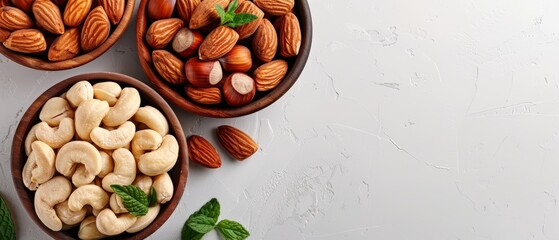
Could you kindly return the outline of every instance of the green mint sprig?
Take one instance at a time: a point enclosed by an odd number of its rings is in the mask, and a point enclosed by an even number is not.
[[[197,211],[192,214],[186,221],[182,229],[181,240],[200,240],[207,233],[216,228],[225,240],[245,240],[250,234],[240,223],[230,220],[222,220],[218,223],[217,221],[220,214],[220,205],[217,199],[213,198],[205,204]]]
[[[126,186],[113,184],[111,187],[118,196],[122,198],[123,204],[126,209],[134,216],[143,216],[147,214],[149,207],[155,205],[157,202],[156,193],[153,187],[150,190],[150,197],[138,187],[133,185]]]
[[[239,5],[237,0],[233,0],[228,6],[226,10],[219,5],[215,5],[216,10],[221,20],[221,25],[226,26],[233,28],[249,23],[257,19],[258,17],[252,14],[246,13],[235,13]]]
[[[16,238],[16,234],[13,220],[12,220],[10,212],[5,202],[1,196],[0,197],[0,239],[13,240],[17,239]]]

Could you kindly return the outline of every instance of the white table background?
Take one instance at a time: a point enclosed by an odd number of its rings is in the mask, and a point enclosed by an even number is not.
[[[214,119],[195,116],[175,108],[186,133],[206,136],[217,146],[214,129],[221,124],[230,124],[247,131],[262,147],[253,157],[243,162],[235,161],[220,148],[224,165],[215,171],[192,165],[185,193],[174,214],[151,238],[156,239],[178,239],[184,220],[210,198],[217,197],[222,205],[221,217],[240,221],[251,231],[251,239],[330,240],[349,239],[559,239],[559,35],[559,2],[554,0],[346,0],[309,0],[314,20],[314,37],[311,55],[301,78],[282,99],[258,113],[235,119]],[[47,237],[27,216],[16,196],[10,173],[10,149],[15,129],[23,113],[35,98],[58,81],[80,73],[106,71],[123,73],[148,82],[138,63],[133,22],[124,37],[103,56],[87,65],[69,71],[47,72],[31,70],[0,56],[0,191],[7,200],[16,219],[19,239],[42,239]],[[219,239],[214,231],[204,239]]]

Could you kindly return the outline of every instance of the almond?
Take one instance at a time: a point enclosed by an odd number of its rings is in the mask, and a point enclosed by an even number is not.
[[[237,42],[239,38],[238,33],[234,30],[228,27],[224,26],[219,26],[209,33],[200,46],[199,53],[199,58],[202,60],[215,60],[222,57],[230,51],[234,47]]]
[[[218,61],[202,61],[194,57],[187,61],[184,68],[185,70],[185,75],[189,83],[195,86],[200,87],[210,87],[215,85],[219,83],[223,78],[223,74],[221,66]]]
[[[202,35],[196,30],[191,30],[187,28],[181,28],[175,35],[172,42],[172,49],[183,58],[187,58],[192,56],[196,54],[201,43],[202,43],[203,39]]]
[[[146,36],[146,40],[149,45],[156,49],[161,49],[167,46],[167,44],[171,42],[176,33],[184,26],[184,22],[177,18],[170,18],[168,19],[164,19],[153,22],[147,31]]]
[[[258,146],[254,140],[248,135],[242,131],[234,127],[226,125],[218,126],[217,132],[217,136],[219,141],[224,148],[235,158],[239,160],[244,160],[252,155],[258,150]]]
[[[65,29],[61,13],[57,5],[49,0],[37,0],[33,3],[32,10],[36,21],[38,25],[45,29],[45,30],[54,34],[63,34]]]
[[[228,72],[246,72],[251,69],[252,65],[252,59],[250,50],[246,47],[242,45],[235,45],[227,54],[219,59],[221,63],[224,70]]]
[[[98,6],[89,13],[83,25],[80,41],[81,41],[81,46],[84,52],[88,52],[98,47],[105,42],[109,35],[111,26],[107,15],[102,6]]]
[[[43,34],[39,30],[33,29],[25,29],[21,30],[17,30],[11,33],[9,37],[2,44],[7,48],[14,51],[25,53],[37,53],[46,50],[47,45]]]
[[[222,100],[221,91],[219,88],[215,87],[211,87],[203,88],[199,87],[187,86],[185,89],[186,95],[193,101],[201,104],[210,105],[217,104],[221,103]]]
[[[35,0],[11,0],[12,4],[19,9],[22,10],[27,13],[30,13],[32,8],[32,5]]]
[[[11,32],[5,29],[1,28],[0,29],[0,43],[5,41],[9,36]]]
[[[252,42],[252,46],[253,52],[256,57],[264,62],[269,62],[273,60],[276,54],[278,45],[278,37],[275,29],[272,23],[267,19],[263,19],[260,24],[260,25],[253,36]]]
[[[125,0],[99,0],[99,5],[101,5],[104,9],[109,19],[112,24],[117,25],[123,17],[125,8]]]
[[[70,28],[65,31],[62,35],[55,39],[51,46],[49,47],[48,56],[49,61],[61,61],[70,59],[78,55],[80,51],[80,28]]]
[[[70,27],[75,27],[81,24],[85,20],[89,13],[92,5],[93,0],[68,0],[63,15],[63,20],[65,24]]]
[[[249,76],[243,73],[234,73],[227,77],[223,85],[223,96],[227,104],[234,107],[246,105],[252,101],[255,95],[256,90],[254,80]]]
[[[228,0],[204,0],[198,5],[192,14],[189,24],[189,29],[198,29],[210,24],[211,23],[219,20],[219,16],[215,8],[215,5],[219,5],[225,9],[230,1]]]
[[[194,11],[200,3],[202,1],[198,0],[177,0],[177,8],[179,16],[184,22],[189,23],[192,15]]]
[[[299,22],[296,16],[292,13],[288,13],[279,20],[279,38],[280,54],[285,57],[293,57],[298,55],[301,43],[302,36],[300,27]]]
[[[238,9],[234,12],[239,13],[247,13],[252,14],[258,17],[257,19],[253,21],[235,28],[235,29],[239,35],[239,39],[244,39],[249,37],[256,31],[260,24],[260,23],[264,16],[264,12],[254,4],[252,2],[248,1],[243,1],[245,2],[240,3]]]
[[[254,0],[254,4],[255,4],[266,13],[270,15],[277,16],[281,16],[288,13],[293,9],[294,5],[294,0]]]
[[[23,11],[14,7],[6,6],[1,8],[0,9],[0,27],[9,30],[19,30],[24,29],[33,28],[34,24],[30,17]]]
[[[184,63],[180,59],[176,57],[171,53],[165,50],[156,50],[152,52],[152,60],[157,71],[166,81],[172,84],[181,84],[186,82],[186,77],[183,70],[184,68]]]
[[[200,136],[196,135],[192,135],[187,139],[188,155],[190,160],[195,162],[208,168],[219,168],[221,165],[221,159],[215,148],[204,138]]]
[[[149,19],[153,21],[170,18],[172,15],[176,4],[176,0],[150,0],[147,7]]]
[[[259,91],[266,91],[270,90],[274,88],[282,81],[286,74],[288,69],[288,65],[286,61],[278,59],[262,65],[255,70],[253,74],[254,79],[256,83],[256,89]]]

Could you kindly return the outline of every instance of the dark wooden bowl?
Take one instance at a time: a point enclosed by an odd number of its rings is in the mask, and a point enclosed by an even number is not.
[[[287,92],[299,77],[307,61],[311,49],[312,35],[312,22],[310,9],[306,0],[296,0],[294,11],[300,22],[302,34],[302,41],[299,54],[296,58],[283,59],[289,63],[289,70],[284,80],[275,88],[269,92],[261,93],[257,93],[254,101],[246,105],[239,107],[231,107],[223,105],[215,106],[211,106],[199,104],[192,101],[186,97],[183,87],[172,86],[168,84],[160,77],[152,63],[151,54],[151,50],[145,40],[145,34],[149,25],[147,17],[147,7],[149,0],[141,0],[137,15],[136,26],[136,35],[138,54],[142,68],[150,81],[155,85],[155,89],[169,101],[175,104],[179,107],[185,110],[199,115],[220,118],[226,118],[242,116],[256,112],[270,105],[277,100]]]
[[[118,41],[126,29],[131,19],[135,5],[135,0],[126,0],[126,2],[124,14],[121,20],[115,29],[111,29],[111,33],[106,41],[99,47],[89,52],[85,53],[82,52],[74,58],[62,61],[54,62],[48,60],[46,55],[35,55],[16,52],[8,49],[1,44],[0,45],[0,53],[15,62],[27,67],[42,70],[53,71],[71,69],[85,64],[95,59],[104,53]]]
[[[188,167],[186,143],[186,139],[180,123],[170,106],[167,103],[160,95],[148,86],[136,79],[123,75],[115,73],[91,73],[75,76],[67,79],[55,85],[46,91],[33,102],[23,116],[16,130],[11,151],[11,164],[12,176],[15,187],[20,200],[27,213],[39,227],[49,235],[55,239],[76,239],[78,227],[68,231],[62,231],[56,232],[49,229],[40,221],[35,212],[34,205],[34,198],[35,192],[28,190],[24,185],[22,179],[22,170],[27,158],[25,154],[24,145],[24,141],[27,134],[32,126],[40,121],[39,116],[40,110],[46,101],[52,97],[59,96],[66,91],[74,84],[79,81],[86,80],[93,83],[110,80],[118,83],[123,87],[134,87],[140,92],[142,99],[142,106],[149,105],[156,107],[167,117],[169,123],[170,133],[175,136],[179,144],[179,156],[177,164],[168,172],[174,184],[174,195],[170,202],[161,205],[161,209],[159,214],[152,224],[143,230],[134,234],[125,233],[107,239],[144,239],[157,230],[167,220],[174,210],[179,202],[184,191],[188,174]]]

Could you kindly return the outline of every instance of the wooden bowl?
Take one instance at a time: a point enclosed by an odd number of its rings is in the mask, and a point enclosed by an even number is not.
[[[58,96],[65,92],[75,83],[84,80],[94,83],[102,81],[115,81],[123,87],[134,87],[139,91],[142,98],[142,106],[146,105],[150,105],[159,109],[166,117],[169,123],[170,133],[175,136],[179,144],[179,156],[177,162],[173,168],[168,172],[174,184],[174,194],[172,199],[167,203],[161,205],[161,209],[156,219],[148,227],[141,231],[134,234],[125,233],[112,237],[112,239],[144,239],[157,230],[167,220],[174,210],[179,202],[184,191],[188,174],[188,167],[186,143],[186,139],[180,123],[172,109],[162,97],[148,86],[136,79],[123,75],[115,73],[90,73],[76,76],[66,79],[55,85],[46,91],[33,102],[23,116],[16,130],[11,151],[11,168],[14,185],[20,200],[27,213],[39,227],[49,235],[55,239],[76,239],[79,227],[66,231],[62,231],[56,232],[49,229],[40,221],[35,212],[34,205],[34,198],[35,192],[27,189],[24,185],[22,179],[22,170],[27,158],[25,153],[24,140],[31,127],[40,122],[39,117],[40,110],[47,100],[53,97]]]
[[[135,0],[126,0],[126,2],[124,14],[121,20],[114,30],[112,28],[110,34],[106,41],[99,47],[89,52],[85,53],[82,52],[75,57],[67,60],[54,62],[48,60],[46,54],[40,55],[26,54],[13,51],[8,49],[1,44],[0,45],[0,53],[13,61],[30,68],[41,70],[54,71],[75,68],[90,62],[104,53],[118,41],[126,29],[129,23],[133,13],[135,5]]]
[[[270,105],[277,100],[287,92],[299,77],[307,61],[311,49],[312,33],[312,22],[310,9],[306,0],[295,0],[294,14],[299,18],[302,35],[302,41],[298,57],[285,59],[289,65],[289,70],[282,82],[271,91],[263,93],[257,93],[254,100],[249,104],[239,107],[231,107],[224,104],[216,106],[203,105],[192,101],[187,97],[182,86],[172,86],[160,77],[152,62],[151,55],[151,51],[145,40],[145,35],[149,25],[147,17],[147,7],[149,0],[141,0],[136,21],[136,36],[138,53],[141,65],[149,80],[155,85],[155,89],[169,101],[175,104],[179,107],[185,110],[199,115],[212,117],[223,118],[238,117],[256,112]]]

